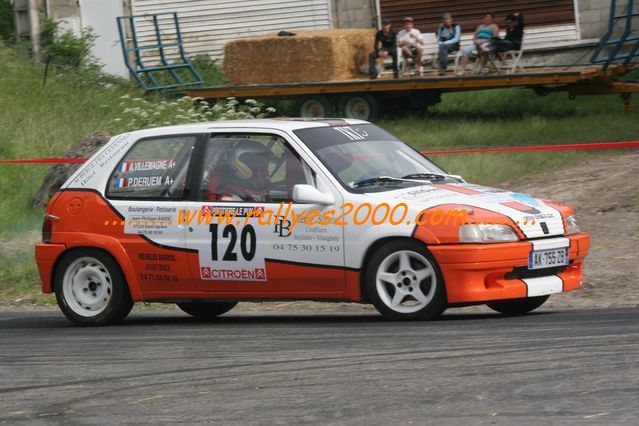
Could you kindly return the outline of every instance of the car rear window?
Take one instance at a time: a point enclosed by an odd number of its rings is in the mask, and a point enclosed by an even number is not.
[[[196,138],[195,136],[180,136],[148,139],[139,140],[117,165],[108,182],[106,194],[108,198],[123,199],[178,199],[183,197],[186,188],[188,168]]]

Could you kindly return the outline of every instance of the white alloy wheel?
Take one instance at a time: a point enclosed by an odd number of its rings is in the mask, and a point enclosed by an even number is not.
[[[98,315],[104,311],[110,302],[113,292],[113,287],[111,275],[103,263],[96,259],[91,257],[81,257],[76,259],[67,267],[62,280],[62,291],[65,302],[73,312],[82,317],[93,317]]]
[[[376,290],[382,302],[389,308],[398,313],[407,314],[414,313],[423,309],[430,304],[434,297],[437,284],[437,275],[433,266],[429,260],[419,253],[408,250],[402,250],[391,253],[381,261],[376,274]]]

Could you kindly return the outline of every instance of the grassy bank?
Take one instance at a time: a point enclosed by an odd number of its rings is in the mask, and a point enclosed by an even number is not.
[[[507,90],[458,93],[444,95],[442,103],[435,107],[424,117],[412,116],[382,120],[377,123],[419,149],[450,149],[474,147],[556,144],[597,141],[636,140],[639,136],[639,112],[625,113],[617,96],[602,96],[569,100],[565,94],[555,94],[540,98],[525,90]],[[43,66],[19,59],[12,51],[0,47],[0,143],[0,158],[23,158],[58,156],[75,141],[95,131],[121,132],[117,119],[122,115],[121,95],[129,94],[134,97],[142,95],[133,85],[115,81],[98,82],[80,74],[51,74],[46,85],[42,85]],[[0,169],[0,254],[4,264],[0,271],[0,302],[19,299],[24,301],[51,302],[51,298],[38,295],[38,279],[32,252],[32,243],[37,240],[42,211],[31,209],[31,200],[48,169],[45,165],[2,165]],[[519,153],[443,155],[431,157],[450,171],[484,183],[498,183],[511,178],[535,174],[608,153],[598,152],[553,152],[549,153]]]
[[[43,66],[19,59],[12,50],[0,47],[0,130],[0,158],[57,157],[74,142],[92,132],[111,129],[113,116],[117,113],[120,95],[136,90],[127,84],[107,82],[100,84],[86,76],[52,73],[43,87]],[[30,201],[48,170],[48,166],[32,165],[0,165],[0,236],[7,233],[15,234],[30,231],[41,213],[30,210]]]
[[[571,100],[562,92],[540,97],[525,89],[497,90],[444,94],[442,103],[431,109],[426,117],[410,117],[380,121],[378,124],[417,148],[424,150],[443,150],[476,147],[543,145],[608,141],[639,140],[639,103],[635,97],[636,110],[631,113],[624,112],[621,100],[616,96],[600,96],[582,97]],[[460,174],[470,180],[496,183],[516,177],[543,172],[584,160],[595,155],[609,155],[611,151],[556,151],[552,152],[434,155],[431,158],[453,173]]]

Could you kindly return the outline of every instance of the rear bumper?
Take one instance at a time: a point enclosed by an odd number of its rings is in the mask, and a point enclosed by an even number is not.
[[[589,235],[584,233],[558,238],[568,245],[570,265],[554,270],[549,270],[548,275],[534,276],[527,269],[529,254],[533,248],[533,241],[497,244],[472,244],[438,245],[428,246],[439,265],[446,284],[448,303],[473,303],[496,300],[522,298],[571,291],[581,287],[583,278],[582,265],[589,248]],[[553,242],[550,238],[534,242],[547,245]]]
[[[35,257],[42,285],[42,291],[45,293],[50,293],[53,291],[52,284],[54,264],[60,255],[67,248],[62,244],[37,244],[35,247]]]

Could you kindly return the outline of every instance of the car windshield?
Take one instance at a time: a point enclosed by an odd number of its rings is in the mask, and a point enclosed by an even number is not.
[[[388,191],[396,189],[427,184],[433,181],[455,180],[447,176],[445,171],[430,161],[417,151],[385,131],[371,124],[363,125],[323,127],[301,129],[294,132],[314,153],[347,190],[359,193]]]

